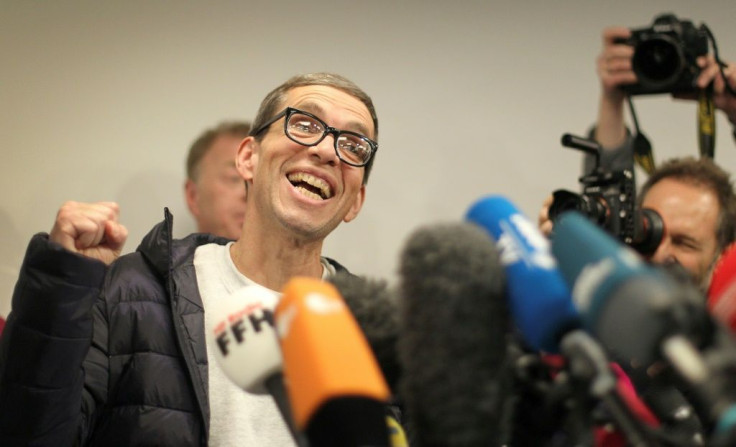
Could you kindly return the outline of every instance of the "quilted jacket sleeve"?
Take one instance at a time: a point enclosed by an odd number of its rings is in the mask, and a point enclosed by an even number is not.
[[[49,241],[46,234],[38,234],[30,241],[13,296],[12,309],[0,342],[0,445],[52,445],[56,446],[82,444],[88,435],[88,428],[92,425],[96,407],[100,405],[106,393],[106,358],[104,345],[106,340],[103,313],[97,300],[106,270],[104,263],[69,252]],[[96,334],[94,347],[90,349],[93,344],[93,327]],[[93,317],[99,321],[93,325]]]

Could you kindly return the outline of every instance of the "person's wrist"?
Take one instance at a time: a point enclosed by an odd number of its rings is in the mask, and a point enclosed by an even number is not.
[[[625,92],[621,89],[616,87],[614,88],[604,89],[602,93],[602,100],[609,105],[618,107],[622,106],[626,96]]]

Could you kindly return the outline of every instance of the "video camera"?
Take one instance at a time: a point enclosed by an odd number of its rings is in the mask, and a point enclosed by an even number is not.
[[[664,229],[664,223],[658,213],[651,209],[636,210],[636,188],[633,170],[608,171],[600,168],[600,145],[594,141],[565,133],[560,140],[563,146],[583,151],[595,156],[595,168],[591,173],[581,176],[579,181],[583,187],[582,194],[560,189],[553,192],[553,202],[548,211],[549,218],[553,221],[565,211],[574,210],[581,212],[595,223],[623,242],[633,247],[643,255],[650,255],[654,253],[662,240]]]
[[[695,90],[695,82],[700,72],[696,62],[697,57],[708,54],[708,34],[706,25],[696,28],[690,20],[678,20],[674,14],[663,14],[656,17],[650,28],[631,29],[631,38],[616,41],[633,46],[632,68],[638,78],[638,83],[621,87],[631,95],[683,92],[691,92]]]

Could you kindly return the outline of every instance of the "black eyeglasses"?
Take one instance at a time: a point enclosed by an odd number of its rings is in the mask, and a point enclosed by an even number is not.
[[[318,144],[329,134],[333,135],[336,154],[342,162],[355,167],[365,166],[378,149],[378,144],[365,136],[355,132],[337,129],[329,126],[315,115],[291,107],[287,108],[256,130],[253,135],[257,135],[262,132],[275,122],[284,116],[284,133],[288,138],[297,143],[307,146],[314,146]]]

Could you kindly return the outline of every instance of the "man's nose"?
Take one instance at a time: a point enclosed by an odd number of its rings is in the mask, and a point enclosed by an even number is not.
[[[332,165],[335,165],[340,162],[335,150],[335,141],[336,135],[328,133],[322,141],[316,145],[308,148],[310,153],[316,156],[325,163]]]

